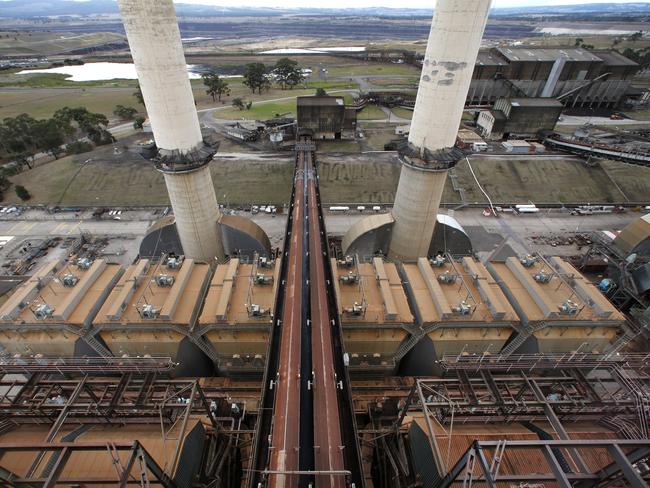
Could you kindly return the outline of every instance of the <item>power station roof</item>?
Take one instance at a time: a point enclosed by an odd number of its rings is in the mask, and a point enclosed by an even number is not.
[[[551,324],[590,326],[620,326],[625,318],[608,300],[569,263],[558,257],[553,257],[546,260],[537,259],[530,267],[524,266],[518,258],[510,257],[504,262],[493,262],[489,264],[488,269],[510,299],[511,303],[524,322],[545,322]]]
[[[203,308],[198,320],[199,327],[221,324],[229,326],[262,324],[266,326],[270,325],[274,306],[280,268],[280,260],[276,260],[270,267],[262,267],[258,263],[246,264],[235,258],[226,263],[218,266],[209,285]],[[259,306],[259,314],[253,314],[253,306]]]
[[[142,424],[96,425],[82,432],[75,438],[75,442],[84,443],[106,443],[138,440],[159,466],[169,466],[173,459],[181,428],[180,422],[168,432],[161,431],[160,425],[148,425]],[[117,479],[114,454],[107,449],[96,451],[73,452],[62,473],[62,478],[75,479]],[[0,443],[17,444],[41,443],[47,437],[50,425],[23,425],[0,436]],[[20,451],[15,452],[9,451],[2,454],[2,466],[11,468],[12,473],[26,474],[35,458]],[[55,438],[54,442],[61,442],[64,437],[79,429],[75,427],[65,427]],[[199,420],[192,418],[183,437],[187,437]],[[124,459],[123,454],[117,454]]]
[[[506,66],[508,65],[507,61],[500,56],[495,53],[491,50],[481,50],[477,56],[476,65],[481,66]]]
[[[422,257],[415,263],[403,263],[403,270],[412,304],[416,307],[419,321],[425,326],[437,323],[447,323],[452,324],[460,322],[476,325],[511,324],[520,320],[496,282],[489,274],[483,264],[468,257],[459,262],[452,262],[447,259],[440,266],[432,265],[428,259]]]
[[[559,58],[564,58],[569,61],[578,62],[602,62],[601,58],[582,48],[521,48],[499,47],[496,49],[510,62],[516,61],[525,62],[553,62]]]
[[[332,96],[302,96],[297,98],[297,106],[345,106],[344,97]]]
[[[594,54],[595,54],[604,61],[607,66],[638,66],[638,64],[614,50],[608,50],[606,51],[595,51]]]
[[[627,225],[613,241],[616,246],[626,253],[639,252],[643,254],[650,254],[650,214],[646,214]]]
[[[425,444],[430,450],[432,445],[438,449],[439,459],[449,460],[449,467],[453,467],[466,452],[475,440],[490,441],[532,441],[539,440],[538,434],[518,423],[455,423],[452,430],[448,426],[444,427],[435,421],[428,424],[423,414],[416,413],[411,415],[408,419],[415,423],[428,438],[432,434],[427,425],[430,425],[437,442],[429,442]],[[531,466],[540,466],[542,471],[548,464],[541,450],[531,450],[505,449],[499,463],[499,473],[503,475],[513,475],[531,472]],[[617,437],[615,433],[594,422],[568,422],[563,425],[571,439],[613,439]],[[612,463],[611,459],[599,449],[581,449],[580,454],[587,465],[595,472]],[[538,421],[535,425],[547,432],[554,433],[553,427],[547,422]],[[502,484],[507,487],[507,482]]]
[[[94,312],[122,270],[120,265],[106,263],[103,259],[89,263],[89,268],[80,267],[68,262],[51,261],[40,268],[28,280],[19,285],[0,309],[0,321],[6,323],[37,326],[42,324],[57,325],[72,325],[81,327],[90,321]]]
[[[179,268],[169,267],[164,259],[154,264],[147,260],[141,260],[130,266],[113,289],[93,321],[94,326],[156,325],[163,327],[167,324],[179,325],[189,328],[200,303],[202,292],[210,273],[208,264],[185,258]]]
[[[528,107],[553,107],[562,108],[565,106],[555,98],[549,97],[523,97],[521,98],[512,98],[508,99],[509,103],[513,106]]]
[[[409,324],[413,322],[413,317],[410,311],[406,295],[395,263],[384,262],[381,258],[375,258],[372,263],[356,263],[350,267],[338,264],[335,258],[331,262],[339,311],[342,317],[343,324],[374,324],[378,325],[394,323],[404,323]],[[355,314],[353,311],[355,303],[362,307],[363,313]]]

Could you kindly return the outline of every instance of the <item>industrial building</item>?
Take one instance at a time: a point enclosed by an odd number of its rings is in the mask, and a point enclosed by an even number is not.
[[[603,352],[616,340],[626,319],[602,294],[595,286],[587,281],[572,265],[557,257],[546,259],[540,256],[528,256],[520,260],[514,257],[507,258],[504,262],[494,262],[487,264],[491,274],[499,284],[521,320],[521,327],[517,335],[508,345],[508,351],[552,353],[552,352],[581,350]]]
[[[478,56],[467,97],[467,104],[472,105],[493,105],[499,98],[526,97],[530,98],[549,97],[559,99],[566,107],[614,108],[625,100],[626,94],[630,89],[633,77],[639,69],[638,64],[613,50],[589,50],[577,47],[539,48],[533,47],[499,47],[481,51]]]
[[[478,116],[476,124],[482,136],[493,140],[515,138],[537,138],[540,131],[553,131],[564,107],[562,103],[553,98],[500,98],[494,104],[493,108],[488,111],[481,111]]]
[[[264,258],[259,258],[250,263],[244,263],[237,259],[233,259],[227,264],[220,265],[216,268],[205,297],[205,301],[195,327],[197,335],[204,337],[212,347],[217,355],[219,373],[233,376],[258,375],[263,373],[266,362],[269,337],[279,284],[280,260],[271,261]]]
[[[482,264],[470,257],[465,257],[458,263],[450,257],[441,255],[431,260],[422,257],[415,263],[402,263],[402,272],[410,300],[414,307],[418,326],[423,330],[433,346],[435,360],[442,359],[445,355],[498,353],[519,324],[519,318],[492,276]]]
[[[93,320],[93,330],[115,357],[124,356],[138,357],[145,356],[169,357],[176,361],[180,345],[190,333],[200,306],[202,297],[210,275],[210,267],[206,264],[186,258],[165,257],[161,260],[152,264],[149,260],[142,260],[128,267]]]
[[[356,127],[357,108],[345,106],[345,98],[336,96],[304,96],[297,98],[297,123],[302,133],[311,135],[315,139],[343,139],[354,138]]]
[[[650,364],[648,355],[621,351],[633,335],[623,314],[584,275],[562,258],[530,255],[483,263],[472,257],[470,239],[455,220],[437,213],[447,173],[464,154],[454,144],[490,4],[490,0],[438,0],[407,145],[398,148],[402,168],[393,212],[364,218],[345,235],[341,259],[331,259],[320,194],[316,139],[343,137],[347,110],[341,97],[301,97],[292,188],[282,251],[273,259],[257,250],[269,241],[252,222],[219,213],[208,168],[215,151],[196,131],[196,112],[190,103],[172,0],[119,0],[157,144],[156,163],[165,176],[175,215],[156,222],[146,237],[141,256],[125,268],[102,259],[68,259],[44,264],[0,305],[1,386],[0,483],[9,486],[123,486],[288,488],[292,487],[381,488],[476,486],[646,486],[650,477]],[[646,216],[622,231],[611,249],[618,269],[631,270],[646,248],[650,231]],[[598,76],[598,58],[573,52],[569,61],[550,61],[549,78],[560,80],[567,64],[586,76]],[[502,54],[511,66],[520,64],[514,53]],[[525,61],[520,68],[522,77],[532,68]]]
[[[0,343],[5,352],[11,354],[37,354],[66,357],[89,354],[95,342],[87,333],[94,316],[121,274],[121,267],[102,260],[90,261],[85,259],[69,261],[53,261],[45,264],[23,283],[18,286],[0,309]]]
[[[414,332],[415,325],[404,288],[395,263],[386,262],[380,258],[375,258],[370,262],[359,262],[351,257],[343,260],[331,259],[335,287],[336,299],[342,327],[343,338],[349,359],[350,370],[353,375],[363,377],[394,373],[401,355],[408,351],[401,348],[408,336]]]

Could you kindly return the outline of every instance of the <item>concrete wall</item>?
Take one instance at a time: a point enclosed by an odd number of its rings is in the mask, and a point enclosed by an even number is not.
[[[524,135],[534,135],[541,130],[553,130],[561,114],[563,107],[547,107],[523,106],[521,107],[512,107],[510,117],[506,123],[503,132],[506,133]]]

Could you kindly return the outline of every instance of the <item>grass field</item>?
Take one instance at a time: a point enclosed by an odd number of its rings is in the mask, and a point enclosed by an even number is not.
[[[56,110],[66,106],[86,106],[90,111],[102,113],[113,119],[112,112],[117,104],[134,107],[144,112],[144,106],[138,105],[132,94],[133,88],[58,88],[56,89],[0,89],[0,119],[7,117],[13,117],[22,113],[27,113],[37,119],[51,117]]]
[[[361,111],[357,113],[358,120],[368,120],[387,119],[387,115],[378,106],[374,105],[368,105],[361,110]]]
[[[328,71],[328,76],[335,77],[377,75],[383,75],[418,76],[421,71],[417,68],[409,65],[401,64],[389,64],[360,61],[352,65],[330,67]]]
[[[536,203],[645,201],[650,193],[650,169],[606,161],[600,166],[589,168],[575,159],[557,160],[523,158],[514,160],[474,159],[472,165],[482,186],[495,202],[523,202],[532,201]],[[111,146],[90,154],[64,158],[13,177],[11,182],[26,186],[33,196],[32,203],[75,205],[147,205],[168,203],[162,176],[150,164],[126,153],[115,157]],[[401,166],[395,156],[389,153],[358,154],[361,145],[346,141],[319,143],[319,172],[321,179],[323,202],[328,203],[357,202],[392,203]],[[290,154],[262,161],[256,158],[216,161],[210,166],[218,198],[231,204],[263,203],[280,204],[287,202],[290,196],[293,163]],[[464,161],[455,168],[459,185],[466,191],[466,203],[486,203],[485,198],[476,185]],[[461,199],[448,180],[443,197],[443,203],[460,203]],[[12,189],[6,192],[6,201],[14,203],[18,200]],[[91,163],[82,163],[92,157]]]
[[[408,110],[400,107],[394,107],[393,109],[392,107],[392,112],[397,116],[401,118],[407,119],[411,119],[413,115],[413,111],[412,110]]]
[[[135,107],[144,113],[144,107],[138,104],[132,94],[135,90],[135,81],[122,80],[115,82],[102,82],[102,85],[80,86],[73,82],[65,82],[65,87],[36,88],[32,87],[0,87],[0,120],[6,117],[13,117],[25,112],[36,118],[48,118],[57,110],[66,106],[85,106],[91,111],[105,114],[110,118],[114,118],[112,112],[117,104]],[[254,102],[254,109],[256,102],[269,99],[314,94],[316,88],[309,82],[304,89],[282,90],[274,86],[261,94],[253,93],[239,80],[230,80],[231,95],[223,99],[222,103],[213,101],[211,97],[206,94],[204,86],[200,80],[191,82],[198,109],[230,105],[233,98],[240,97]],[[325,87],[329,92],[344,89],[356,89],[358,85],[348,82],[334,82],[330,83],[318,82],[319,86]],[[230,111],[232,118],[247,117],[237,113],[237,109],[229,108],[223,111]],[[52,75],[45,75],[47,79]]]
[[[103,161],[84,164],[85,157],[68,157],[34,169],[11,178],[14,183],[26,186],[32,195],[31,203],[74,205],[163,205],[169,203],[162,175],[149,162],[137,161],[114,163]],[[211,171],[218,199],[233,204],[243,204],[254,202],[277,204],[285,203],[290,197],[292,172],[292,163],[290,158],[276,162],[243,161],[231,161],[225,160],[212,163]],[[6,194],[6,201],[18,203],[16,195],[10,189]],[[64,191],[69,182],[68,190]]]
[[[83,33],[45,32],[32,32],[0,31],[0,55],[46,55],[59,54],[78,49],[125,41],[125,36],[115,33]]]
[[[472,162],[472,166],[480,183],[494,202],[531,201],[535,203],[604,202],[626,202],[626,197],[631,201],[646,201],[650,192],[650,168],[637,167],[610,161],[605,162],[600,166],[589,168],[581,161],[571,158],[564,160],[554,160],[534,158],[512,160],[484,159],[474,158]],[[466,190],[466,203],[482,203],[487,201],[471,176],[466,161],[460,161],[455,170],[458,177],[458,184]],[[615,186],[622,188],[625,197]]]
[[[250,110],[240,110],[233,107],[225,109],[215,110],[214,115],[215,118],[237,120],[238,119],[259,120],[272,118],[278,115],[286,115],[295,116],[296,112],[296,99],[276,102],[255,102]]]

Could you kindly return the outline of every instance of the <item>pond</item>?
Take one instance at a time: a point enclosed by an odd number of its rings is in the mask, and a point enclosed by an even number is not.
[[[24,70],[18,73],[19,75],[38,74],[62,74],[67,75],[67,79],[75,82],[98,81],[120,79],[137,79],[135,67],[133,63],[96,62],[98,63],[87,63],[83,65],[75,65],[42,69]],[[199,72],[201,67],[195,65],[188,65],[187,67],[190,79],[198,79],[202,76]],[[226,76],[221,77],[228,78],[238,77],[236,76]]]

